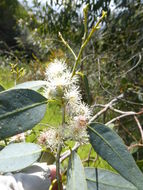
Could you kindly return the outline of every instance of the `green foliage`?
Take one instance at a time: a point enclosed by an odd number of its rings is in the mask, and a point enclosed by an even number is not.
[[[10,72],[9,68],[5,67],[6,68],[0,68],[0,84],[6,89],[10,88],[14,86],[14,82],[12,74]]]
[[[1,125],[0,132],[0,139],[4,139],[6,138],[25,131],[34,127],[43,117],[45,113],[46,109],[46,98],[34,91],[26,89],[14,89],[16,90],[11,90],[5,91],[0,93],[0,101],[1,105],[0,110],[0,127]]]
[[[16,20],[20,18],[21,17],[25,17],[26,13],[26,11],[24,9],[17,0],[1,0],[0,3],[0,36],[0,40],[5,42],[9,45],[15,45],[15,41],[14,37],[16,37],[16,28],[15,30],[16,24]]]
[[[88,10],[89,8],[88,15],[88,28],[92,28],[97,20],[97,17],[102,15],[100,11],[101,9],[106,11],[110,11],[109,5],[110,5],[111,0],[105,1],[107,0],[99,0],[93,1],[89,0],[75,1],[65,1],[67,0],[61,1],[57,1],[59,0],[54,1],[52,0],[51,3],[51,5],[55,3],[57,6],[58,7],[62,8],[62,12],[61,16],[65,17],[62,20],[67,19],[67,21],[72,25],[69,25],[76,28],[76,25],[78,22],[75,23],[71,21],[75,21],[73,20],[75,14],[77,16],[77,20],[82,18],[82,13],[79,11],[83,8],[83,4],[88,4]],[[62,31],[62,27],[66,22],[62,23],[62,26],[61,26],[58,25],[59,29],[59,31]],[[81,39],[82,36],[77,36]],[[59,16],[59,20],[61,20],[60,17]],[[67,10],[71,9],[70,10],[70,11]],[[84,33],[80,34],[83,35],[83,34]]]
[[[143,183],[143,175],[137,166],[133,158],[128,151],[123,143],[123,142],[117,134],[109,128],[102,124],[94,123],[92,123],[88,128],[90,137],[90,141],[95,151],[104,159],[115,169],[125,178],[132,183],[140,190],[142,189]]]
[[[118,174],[117,173],[109,172],[111,171],[95,168],[91,168],[87,167],[89,168],[85,168],[85,172],[88,188],[88,190],[95,190],[95,187],[98,187],[98,190],[137,190],[137,188],[130,183]]]
[[[143,102],[143,90],[142,86],[143,80],[142,81],[143,63],[143,54],[142,50],[143,42],[142,38],[143,38],[142,28],[143,16],[142,12],[143,4],[141,1],[115,1],[114,8],[107,16],[105,25],[101,31],[101,33],[97,33],[93,38],[95,43],[91,43],[87,49],[86,48],[85,53],[82,70],[87,75],[92,96],[94,100],[97,104],[105,104],[112,99],[120,94],[124,94],[124,98],[118,102],[118,103],[115,107],[120,110],[126,111],[129,110],[139,112],[142,110]],[[133,142],[140,142],[140,135],[138,131],[137,125],[133,117],[127,117],[126,119],[122,118],[114,123],[114,128],[123,139],[127,146],[131,146]],[[96,121],[105,123],[113,118],[119,116],[113,111],[108,110],[102,118],[102,116]],[[142,148],[140,148],[135,155],[135,159],[142,159]],[[142,115],[137,117],[142,125],[143,123],[143,119]],[[99,108],[95,108],[95,113],[99,111]],[[90,56],[85,56],[88,54]]]
[[[0,172],[4,173],[17,171],[21,170],[34,163],[39,157],[41,153],[41,147],[38,145],[31,143],[18,143],[14,144],[10,144],[3,149],[0,153]]]
[[[43,5],[36,0],[33,1],[33,5],[34,11],[30,8],[23,9],[16,0],[12,1],[2,0],[0,3],[0,14],[1,18],[0,25],[0,34],[10,30],[13,32],[12,36],[8,35],[11,39],[1,35],[3,40],[10,45],[17,42],[18,46],[14,51],[5,46],[7,51],[2,51],[5,61],[3,65],[25,63],[27,69],[32,68],[31,78],[39,79],[38,74],[41,71],[47,65],[39,61],[47,58],[53,52],[53,46],[56,50],[61,49],[61,44],[51,41],[51,39],[56,41],[58,32],[61,31],[60,37],[62,41],[74,56],[74,64],[72,76],[79,73],[75,72],[81,68],[85,94],[87,98],[83,97],[90,105],[92,101],[90,89],[91,86],[95,96],[94,100],[98,103],[102,103],[120,93],[125,93],[125,99],[118,105],[118,109],[122,108],[130,110],[139,110],[142,105],[142,37],[142,3],[135,1],[137,3],[126,1],[114,1],[118,6],[117,13],[110,12],[109,7],[110,1],[99,0],[91,2],[87,0],[77,1],[50,1]],[[76,153],[73,151],[69,161],[67,189],[87,189],[87,185],[90,190],[95,189],[99,184],[99,190],[125,189],[142,190],[143,182],[143,176],[132,157],[126,149],[121,139],[114,132],[104,125],[95,123],[90,125],[88,129],[90,137],[90,141],[96,153],[92,151],[90,156],[95,160],[91,162],[88,160],[86,164],[93,165],[100,167],[100,158],[96,160],[95,157],[99,155],[104,159],[125,178],[129,181],[124,180],[119,174],[115,174],[108,171],[99,170],[89,168],[84,170],[81,161]],[[37,90],[45,85],[45,81],[31,81],[16,85],[13,89],[0,92],[0,139],[4,139],[32,128],[31,134],[26,137],[26,142],[36,142],[39,134],[50,126],[55,127],[61,125],[63,117],[60,105],[53,101],[49,103],[46,110],[46,100],[42,95],[32,90]],[[36,161],[39,156],[41,150],[37,147],[36,152],[31,149],[28,144],[15,144],[6,146],[0,153],[0,171],[4,172],[21,170]],[[109,10],[101,32],[97,32],[97,37],[94,37],[95,30],[99,29],[99,24],[102,19],[93,27],[101,8],[105,10]],[[6,88],[12,87],[14,83],[12,77],[7,71],[0,70],[0,80]],[[83,17],[79,12],[84,2],[89,3],[89,12],[83,27],[82,23]],[[86,157],[91,145],[87,145],[80,148],[78,152],[82,158]],[[133,122],[128,120],[122,123],[134,132],[135,127]],[[42,160],[49,160],[48,163],[53,163],[55,157],[45,153]],[[68,39],[73,46],[79,47],[78,43],[82,45],[76,57],[77,48],[74,53],[68,43]],[[115,115],[110,112],[103,116],[104,123]],[[13,27],[17,26],[20,35],[15,34]],[[68,62],[71,66],[73,61],[67,53]],[[129,145],[131,140],[126,135],[125,140]],[[60,150],[56,158],[56,163],[59,163]],[[52,7],[54,3],[60,10],[59,12]],[[107,167],[106,163],[102,161],[102,167]],[[21,146],[26,151],[20,152]],[[92,29],[88,34],[87,27]],[[92,35],[93,39],[92,43],[89,44]],[[89,56],[92,52],[93,59]],[[118,9],[120,7],[124,7],[126,9]],[[85,179],[85,172],[87,179],[87,184]],[[17,150],[17,157],[14,155]],[[22,160],[19,159],[22,153]],[[140,140],[138,135],[134,135]],[[142,168],[142,163],[138,163]],[[5,151],[7,158],[4,157]],[[131,101],[135,101],[133,105]],[[130,184],[133,183],[136,187]],[[67,40],[65,41],[63,35]],[[28,158],[29,152],[31,153]],[[87,43],[89,43],[86,49]],[[3,62],[2,56],[1,62]],[[10,160],[8,159],[10,154]]]
[[[66,189],[69,190],[87,190],[87,185],[85,177],[84,169],[82,165],[82,163],[79,156],[74,152],[73,151],[69,160],[69,162],[67,174],[67,185]],[[77,179],[78,177],[78,181]]]
[[[45,86],[46,84],[46,82],[41,80],[36,80],[38,81],[30,81],[19,84],[14,87],[14,89],[27,89],[36,90],[36,91]]]

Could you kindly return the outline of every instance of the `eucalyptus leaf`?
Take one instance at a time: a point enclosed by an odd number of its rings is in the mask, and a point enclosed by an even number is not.
[[[94,168],[85,168],[85,172],[88,188],[88,190],[95,190],[98,183],[98,190],[137,190],[137,188],[131,183],[126,180],[121,176],[120,175],[110,171],[102,169]]]
[[[12,88],[13,89],[25,89],[38,90],[46,85],[47,82],[46,81],[38,80],[36,81],[30,81],[19,84]]]
[[[0,152],[0,172],[4,173],[8,172],[12,172],[21,170],[27,167],[36,161],[39,157],[41,153],[41,147],[38,145],[31,143],[16,143],[14,144],[10,144],[7,146],[1,151]]]
[[[87,184],[86,182],[84,169],[81,161],[80,158],[76,152],[72,152],[71,156],[69,160],[67,175],[67,183],[66,190],[87,190]]]
[[[88,79],[86,75],[83,75],[83,79],[85,87],[85,89],[87,97],[88,104],[90,105],[92,101],[91,95],[89,87]]]
[[[34,127],[43,117],[46,111],[46,103],[47,99],[40,94],[35,91],[27,89],[15,89],[6,91],[0,93],[0,139],[3,139],[14,135],[25,131]]]
[[[104,159],[126,179],[136,186],[139,189],[137,190],[142,190],[143,188],[143,175],[137,166],[133,158],[123,143],[122,139],[117,135],[114,131],[102,124],[97,123],[93,123],[88,126],[89,136],[90,141],[95,151]]]
[[[89,87],[88,79],[86,75],[81,72],[77,72],[78,75],[81,76],[83,83],[84,83],[85,91],[87,97],[87,101],[89,105],[91,104],[92,100],[92,99]]]

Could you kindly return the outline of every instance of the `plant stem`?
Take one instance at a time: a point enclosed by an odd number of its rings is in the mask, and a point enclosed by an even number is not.
[[[84,24],[84,34],[82,40],[83,40],[82,43],[83,44],[86,39],[88,33],[87,26],[87,20],[88,12],[89,4],[87,4],[83,10],[84,18],[84,22],[83,20]]]
[[[65,121],[65,106],[62,106],[62,129],[64,127]]]
[[[56,175],[58,186],[58,190],[61,190],[62,185],[60,177],[60,155],[62,148],[62,147],[61,143],[59,143],[57,152],[56,161]]]
[[[56,175],[58,186],[58,190],[61,190],[62,186],[60,175],[60,156],[62,149],[62,145],[60,141],[60,136],[59,139],[59,143],[57,151],[56,160]],[[62,128],[64,131],[63,127],[64,129],[65,119],[65,106],[63,102],[62,104]]]
[[[72,78],[75,74],[76,68],[80,60],[81,56],[82,53],[87,44],[90,40],[94,32],[99,29],[99,25],[100,23],[106,15],[106,11],[105,13],[104,10],[101,17],[96,24],[91,30],[85,41],[83,41],[83,42],[80,49],[76,60],[74,65],[72,73]]]
[[[73,50],[70,46],[64,39],[61,33],[59,31],[59,36],[63,43],[70,51],[73,55],[76,61],[77,57]]]

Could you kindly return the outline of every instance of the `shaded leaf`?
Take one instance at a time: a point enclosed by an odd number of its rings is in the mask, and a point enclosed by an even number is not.
[[[118,174],[117,174],[113,172],[102,169],[97,169],[97,173],[96,170],[96,168],[85,168],[85,172],[88,188],[88,190],[95,190],[98,182],[98,190],[137,190],[137,188],[132,184],[126,180]]]
[[[16,90],[11,90],[5,91],[0,93],[0,139],[3,139],[25,131],[34,127],[43,117],[46,111],[46,98],[41,95],[38,93],[32,90],[24,89],[14,89]]]
[[[86,76],[87,75],[83,75],[83,79],[85,87],[85,89],[87,97],[88,104],[90,105],[92,101],[91,95],[89,87],[88,80]]]
[[[143,175],[137,166],[133,158],[123,143],[122,139],[117,135],[114,131],[102,124],[96,123],[92,123],[88,128],[90,139],[90,141],[95,151],[104,159],[115,169],[125,178],[132,183],[139,189],[137,190],[142,190],[143,184]]]
[[[41,147],[38,145],[31,143],[17,143],[15,144],[11,144],[5,147],[0,153],[0,172],[4,172],[2,173],[17,171],[25,168],[26,167],[27,167],[36,161],[39,157],[41,153]]]
[[[39,80],[37,81],[30,81],[19,84],[12,88],[13,89],[25,89],[38,90],[46,85],[46,81]]]
[[[72,152],[71,156],[69,160],[67,175],[67,183],[66,190],[87,190],[87,185],[85,177],[84,169],[81,161],[77,153],[76,152]]]
[[[85,90],[86,95],[89,106],[90,105],[92,101],[92,99],[89,87],[88,79],[86,75],[81,72],[77,72],[76,75],[77,73],[80,77],[81,76],[82,79],[84,84]]]

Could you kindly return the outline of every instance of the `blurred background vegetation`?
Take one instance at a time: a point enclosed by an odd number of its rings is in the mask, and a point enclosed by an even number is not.
[[[124,93],[124,98],[118,102],[116,108],[125,111],[133,111],[140,112],[143,108],[143,23],[143,0],[48,0],[46,1],[34,0],[30,2],[27,0],[20,1],[16,0],[0,0],[0,84],[7,88],[12,87],[16,82],[19,83],[30,80],[35,80],[44,79],[44,73],[46,65],[55,58],[65,58],[70,66],[73,62],[73,57],[60,40],[58,36],[59,30],[75,52],[78,52],[84,31],[83,22],[83,17],[82,8],[89,2],[88,25],[89,32],[93,26],[101,15],[102,10],[107,11],[107,17],[103,22],[100,30],[95,33],[92,39],[86,48],[82,56],[80,68],[85,75],[87,75],[90,91],[91,104],[104,104],[120,94]],[[128,147],[133,143],[140,142],[140,134],[133,117],[127,117],[114,123],[113,127],[123,139]],[[109,111],[97,120],[105,123],[118,115]],[[134,155],[137,160],[142,160],[142,148],[139,148],[134,151]],[[87,99],[83,82],[81,81],[84,102],[87,102]],[[17,72],[21,72],[19,77],[12,71],[13,67]],[[143,127],[143,116],[139,116],[140,123]],[[95,114],[100,109],[96,107],[94,110]]]

